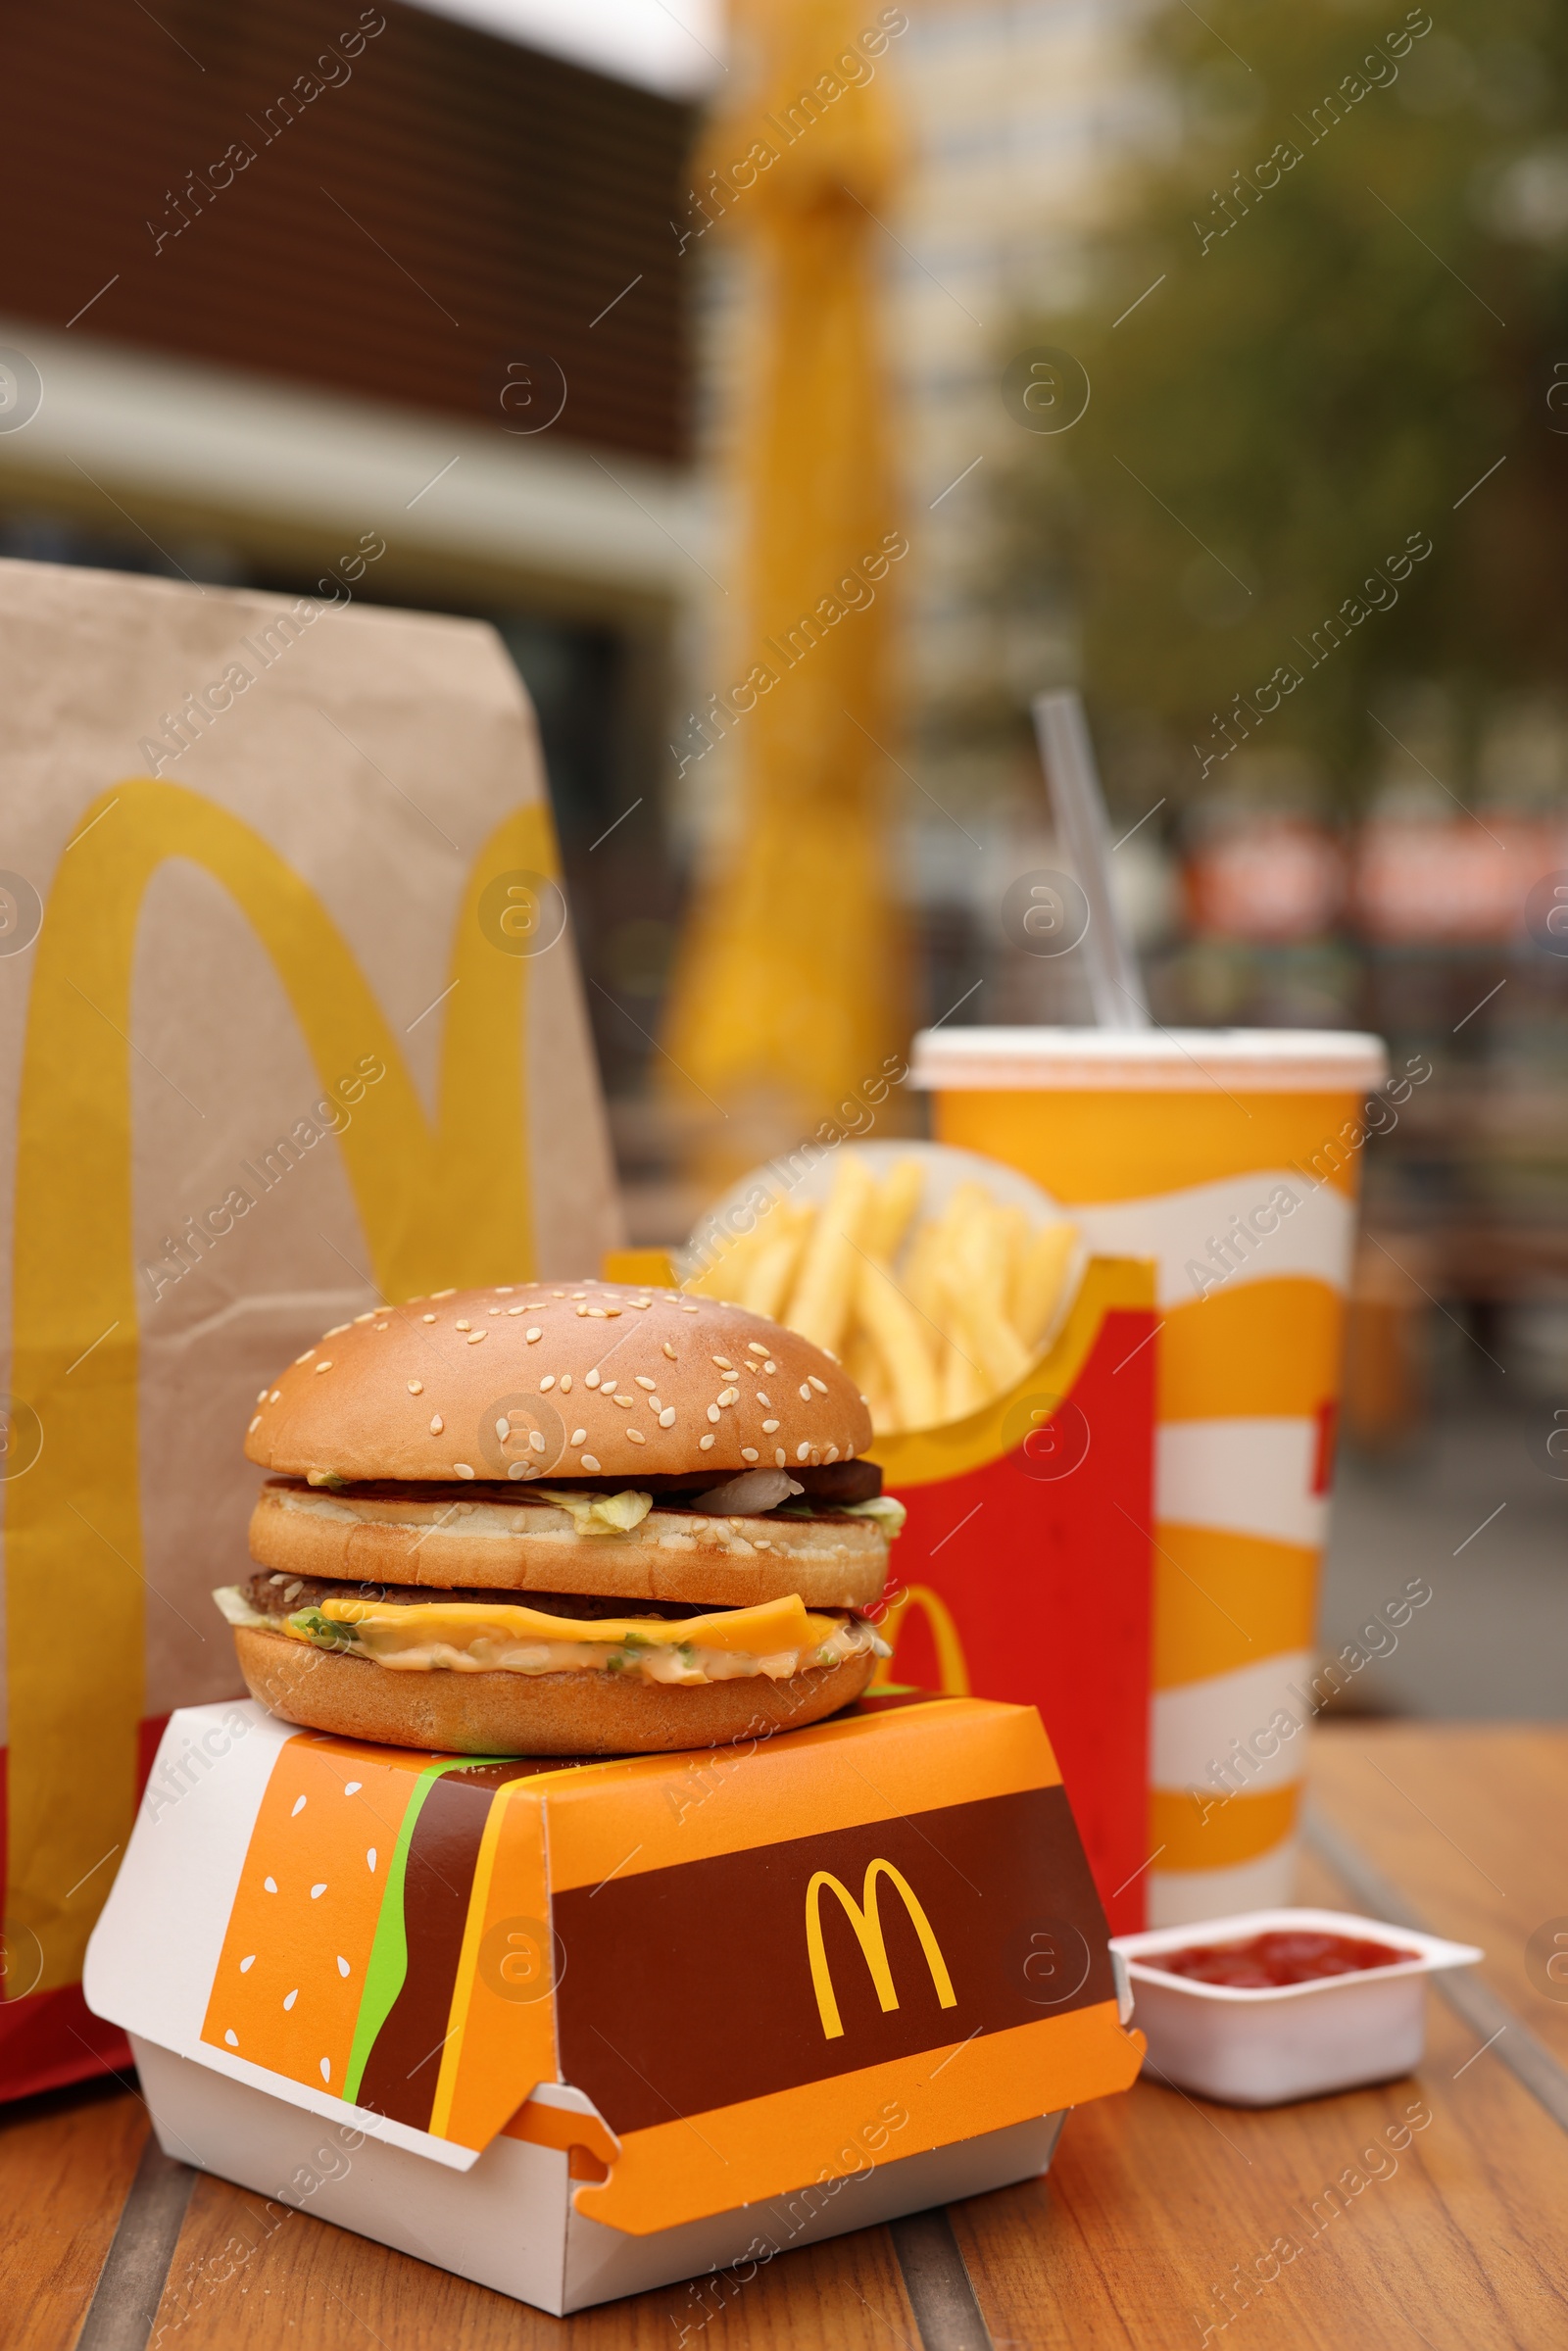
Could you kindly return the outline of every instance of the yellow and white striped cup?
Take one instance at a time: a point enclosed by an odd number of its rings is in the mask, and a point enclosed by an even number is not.
[[[1156,1260],[1160,1356],[1154,1526],[1150,1920],[1161,1926],[1288,1901],[1312,1683],[1317,1576],[1324,1535],[1367,1096],[1386,1076],[1385,1048],[1374,1037],[1332,1032],[1016,1029],[927,1031],[916,1040],[910,1077],[933,1095],[937,1138],[996,1156],[1033,1178],[1077,1218],[1094,1250]]]

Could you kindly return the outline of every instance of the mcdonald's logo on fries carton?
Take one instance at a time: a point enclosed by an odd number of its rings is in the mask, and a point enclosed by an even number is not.
[[[45,2087],[124,2058],[79,1999],[80,1955],[133,1821],[139,1781],[172,1708],[230,1695],[236,1681],[228,1641],[211,1636],[208,1592],[243,1562],[254,1482],[235,1445],[263,1380],[327,1325],[412,1292],[591,1264],[616,1235],[610,1166],[533,721],[518,679],[494,630],[473,622],[230,592],[24,563],[0,563],[0,641],[6,649],[6,871],[0,874],[0,1090],[12,1245],[0,1253],[7,1362],[0,1415],[8,1691],[0,1984],[0,2097]],[[187,720],[177,778],[147,773],[142,742],[231,661],[245,689]]]
[[[1131,2083],[1144,2046],[1127,2029],[1108,1934],[1050,1744],[1033,1710],[960,1697],[888,1697],[799,1732],[766,1727],[715,1756],[662,1755],[583,1763],[429,1757],[294,1732],[250,1703],[175,1716],[166,1743],[184,1749],[219,1722],[218,1760],[177,1802],[144,1810],[88,1954],[87,1992],[95,2011],[129,2032],[156,2127],[169,2148],[257,2189],[559,2313],[1043,2171],[1063,2109]]]
[[[1152,1521],[1157,1342],[1153,1267],[1138,1259],[1089,1255],[1074,1224],[1028,1178],[979,1153],[929,1143],[820,1143],[747,1176],[697,1227],[682,1269],[688,1285],[771,1314],[840,1354],[867,1397],[885,1489],[906,1506],[880,1627],[893,1651],[873,1687],[972,1694],[1038,1706],[1057,1753],[1097,1883],[1117,1933],[1141,1926],[1149,1848]]]

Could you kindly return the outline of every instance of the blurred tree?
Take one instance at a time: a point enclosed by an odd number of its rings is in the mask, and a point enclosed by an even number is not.
[[[1444,678],[1464,702],[1560,675],[1568,603],[1568,12],[1546,0],[1450,0],[1437,18],[1394,1],[1213,0],[1200,13],[1183,3],[1152,15],[1143,36],[1152,130],[1122,183],[1078,314],[1026,322],[1019,344],[1063,346],[1089,373],[1091,403],[1072,429],[1019,441],[1005,509],[1012,595],[1070,594],[1081,619],[1084,683],[1102,719],[1150,721],[1178,745],[1173,793],[1220,781],[1230,746],[1307,747],[1348,786],[1380,737],[1367,712],[1393,677]],[[1407,567],[1387,560],[1431,543]]]

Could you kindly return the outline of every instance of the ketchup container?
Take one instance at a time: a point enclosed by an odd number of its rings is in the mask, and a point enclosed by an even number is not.
[[[1268,2106],[1396,2078],[1417,2066],[1424,2051],[1424,1978],[1438,1969],[1476,1963],[1482,1950],[1351,1914],[1298,1908],[1259,1911],[1114,1938],[1112,1948],[1126,1961],[1138,2025],[1149,2040],[1144,2069],[1155,2080],[1228,2104]]]

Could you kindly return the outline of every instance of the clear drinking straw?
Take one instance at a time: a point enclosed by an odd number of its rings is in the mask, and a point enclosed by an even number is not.
[[[1108,831],[1104,804],[1081,697],[1073,691],[1036,696],[1032,706],[1038,743],[1058,832],[1070,857],[1089,906],[1089,924],[1081,944],[1097,1027],[1144,1030],[1152,1023],[1141,968],[1110,891]]]

